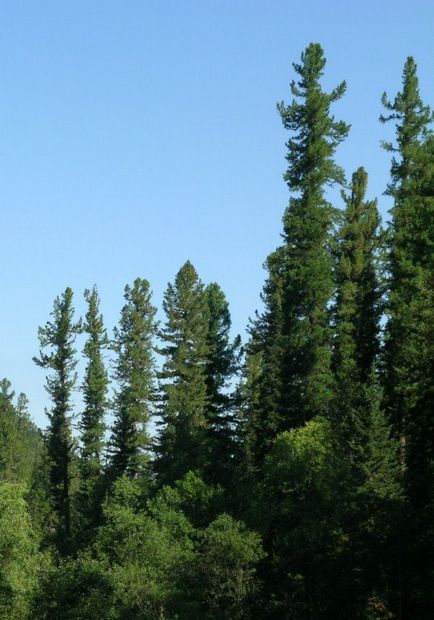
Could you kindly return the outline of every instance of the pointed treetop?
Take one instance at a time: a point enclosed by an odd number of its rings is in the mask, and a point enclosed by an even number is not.
[[[329,111],[330,104],[340,99],[346,91],[346,81],[342,82],[329,93],[323,92],[320,82],[326,62],[322,48],[318,43],[311,43],[301,55],[301,63],[293,63],[294,68],[300,79],[291,83],[291,92],[294,98],[291,104],[287,106],[282,101],[277,105],[284,127],[294,133],[287,142],[288,152],[286,158],[289,165],[284,177],[290,189],[294,191],[301,191],[314,188],[319,185],[344,182],[344,172],[332,159],[337,146],[343,141],[348,134],[350,126],[342,121],[336,121]]]
[[[395,153],[399,153],[401,157],[400,162],[393,158],[391,169],[392,181],[388,188],[387,193],[396,196],[399,188],[411,177],[416,160],[420,157],[420,144],[433,134],[429,127],[433,120],[434,116],[429,106],[424,104],[421,98],[419,90],[419,82],[417,74],[417,65],[412,57],[408,57],[404,66],[402,82],[402,91],[397,93],[393,101],[389,100],[385,92],[382,97],[382,103],[389,114],[379,116],[381,122],[396,121],[396,145],[390,142],[381,142],[384,149]]]

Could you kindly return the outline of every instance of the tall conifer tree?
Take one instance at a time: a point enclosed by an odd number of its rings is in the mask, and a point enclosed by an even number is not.
[[[205,288],[191,262],[187,261],[177,273],[174,284],[169,283],[164,297],[163,306],[166,316],[166,322],[159,334],[163,344],[159,351],[166,358],[160,375],[161,383],[161,427],[157,455],[157,467],[161,482],[170,483],[182,477],[190,470],[196,470],[202,475],[208,459],[208,438],[209,430],[208,413],[209,397],[207,383],[207,370],[209,358],[209,347],[208,338],[210,315]]]
[[[137,278],[132,287],[126,285],[124,297],[126,302],[122,309],[119,325],[114,331],[113,348],[117,356],[115,363],[114,378],[118,384],[114,402],[115,415],[109,449],[110,453],[110,468],[112,478],[125,474],[132,478],[146,472],[149,460],[149,452],[152,443],[148,427],[153,408],[155,370],[153,352],[153,342],[156,331],[155,315],[157,311],[152,304],[149,281]]]
[[[50,423],[48,428],[47,447],[50,469],[50,495],[53,509],[57,519],[56,528],[56,543],[60,554],[68,554],[71,548],[71,463],[73,455],[73,444],[71,430],[71,395],[77,379],[74,341],[80,328],[79,324],[74,322],[73,293],[70,288],[66,288],[63,294],[55,299],[52,314],[53,320],[47,322],[45,326],[39,328],[40,354],[33,359],[37,365],[52,372],[46,379],[46,389],[53,404],[48,414]]]
[[[246,401],[244,427],[247,450],[251,464],[260,465],[274,438],[284,426],[283,407],[282,403],[285,380],[284,360],[286,340],[284,333],[284,308],[283,304],[284,288],[284,248],[279,248],[267,258],[265,265],[268,274],[261,297],[265,307],[263,313],[255,318],[249,326],[250,337],[246,349],[245,379],[246,383],[245,399]]]
[[[341,121],[336,121],[330,112],[331,105],[343,96],[347,85],[343,82],[329,93],[322,91],[321,80],[326,62],[320,44],[310,44],[302,55],[300,64],[293,64],[298,79],[290,84],[294,99],[290,105],[279,104],[278,108],[285,128],[291,132],[287,145],[288,168],[284,177],[292,196],[283,218],[284,232],[284,245],[271,255],[266,264],[268,276],[263,295],[265,310],[253,327],[253,348],[262,349],[262,373],[259,409],[252,417],[257,428],[253,434],[260,445],[254,450],[259,453],[266,450],[275,433],[301,425],[314,416],[327,413],[332,396],[331,349],[331,337],[328,306],[333,292],[332,261],[330,250],[331,233],[334,219],[334,210],[327,200],[325,192],[327,186],[344,181],[344,173],[334,160],[335,149],[348,133],[350,127]]]
[[[364,392],[372,379],[379,349],[379,324],[381,309],[381,293],[379,281],[378,267],[380,243],[380,220],[375,201],[365,201],[368,177],[366,171],[361,167],[353,174],[350,194],[342,193],[346,206],[338,238],[338,253],[336,271],[337,297],[335,312],[336,332],[333,364],[336,377],[336,420],[342,445],[353,464],[361,463],[363,447],[366,443],[370,417]]]
[[[346,205],[337,241],[335,328],[334,366],[336,381],[333,415],[334,438],[338,452],[348,466],[348,502],[346,519],[351,531],[348,560],[348,571],[354,574],[354,596],[359,589],[359,596],[372,597],[373,593],[385,608],[389,608],[393,597],[389,593],[397,589],[389,575],[394,562],[392,549],[395,542],[396,524],[400,502],[400,492],[396,441],[391,440],[390,427],[381,407],[381,389],[379,385],[377,369],[382,292],[380,284],[380,262],[382,238],[376,200],[365,201],[368,175],[361,166],[353,175],[349,194],[341,192]]]
[[[208,475],[212,482],[227,485],[232,475],[236,454],[239,450],[238,425],[235,418],[236,398],[235,386],[233,382],[238,369],[241,342],[239,335],[231,342],[230,335],[231,321],[228,302],[218,283],[211,283],[206,288],[206,292],[209,315],[209,325],[207,341],[208,345],[208,359],[206,369],[206,383],[208,399],[209,449],[209,460]]]
[[[82,329],[87,335],[87,340],[84,347],[84,355],[87,361],[84,380],[82,386],[84,402],[84,408],[79,425],[81,433],[80,485],[79,494],[80,534],[83,538],[99,523],[103,467],[102,457],[104,448],[105,419],[108,403],[107,397],[108,383],[108,375],[104,362],[104,351],[109,347],[109,340],[99,308],[99,295],[95,286],[92,291],[86,290],[84,296],[88,305],[88,309]]]
[[[281,103],[278,107],[285,128],[293,133],[287,143],[288,150],[287,159],[289,165],[284,178],[293,196],[283,218],[286,254],[284,306],[285,312],[285,331],[288,336],[286,361],[287,367],[286,403],[293,412],[294,423],[304,422],[317,414],[326,413],[331,397],[330,342],[329,316],[327,308],[333,289],[330,237],[334,216],[333,210],[325,195],[327,185],[344,183],[344,172],[334,161],[335,150],[348,134],[349,126],[341,121],[336,121],[330,113],[330,105],[343,97],[347,84],[343,82],[329,93],[323,91],[320,84],[326,62],[320,44],[310,44],[302,55],[301,64],[295,64],[294,68],[299,77],[297,83],[293,82],[290,88],[295,99],[288,107]]]
[[[410,56],[404,66],[402,91],[390,102],[385,94],[382,100],[388,114],[380,118],[384,122],[391,120],[395,122],[396,144],[385,144],[386,149],[394,153],[391,168],[391,181],[388,190],[394,201],[390,231],[389,263],[390,285],[385,350],[385,382],[386,402],[396,434],[400,438],[402,466],[410,510],[405,526],[403,572],[403,617],[426,618],[434,614],[434,597],[432,589],[434,574],[434,503],[431,499],[434,495],[434,415],[433,333],[434,315],[434,266],[433,259],[434,237],[434,142],[431,126],[433,114],[420,97],[416,63]]]
[[[420,186],[426,171],[423,163],[426,156],[424,144],[429,133],[429,125],[432,120],[432,114],[428,106],[424,105],[420,97],[416,63],[410,56],[404,65],[402,90],[391,103],[384,93],[382,101],[389,114],[380,117],[382,122],[395,121],[396,131],[396,146],[386,142],[383,147],[394,153],[391,168],[391,182],[387,190],[394,200],[390,232],[389,253],[390,293],[389,297],[385,355],[386,367],[386,393],[388,405],[396,431],[401,441],[403,462],[405,462],[405,446],[407,439],[407,428],[415,402],[420,393],[418,362],[425,347],[415,331],[415,324],[421,311],[421,305],[426,297],[424,272],[430,269],[432,253],[432,222],[429,217],[430,198]]]

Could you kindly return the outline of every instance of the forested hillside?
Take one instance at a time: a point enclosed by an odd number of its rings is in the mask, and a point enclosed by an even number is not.
[[[416,63],[410,56],[404,64],[401,92],[384,94],[382,122],[393,126],[394,140],[381,146],[390,152],[390,181],[386,191],[394,202],[387,223],[381,220],[376,199],[369,194],[369,160],[354,171],[344,171],[335,159],[341,143],[350,139],[350,125],[334,116],[334,104],[346,95],[345,81],[329,91],[322,87],[326,61],[320,44],[309,44],[294,67],[288,102],[277,106],[288,136],[285,179],[289,196],[284,212],[281,244],[266,258],[261,310],[249,321],[246,341],[232,334],[229,302],[218,283],[204,283],[190,260],[183,264],[163,295],[164,321],[157,322],[150,282],[139,277],[125,287],[119,323],[111,335],[105,327],[97,287],[84,291],[87,313],[79,318],[74,311],[74,293],[68,286],[54,301],[52,313],[35,338],[35,358],[47,391],[48,428],[40,432],[31,421],[26,396],[16,396],[6,378],[0,384],[0,617],[5,620],[333,620],[434,619],[434,154],[433,113],[420,96]],[[73,395],[80,390],[80,407]],[[136,266],[146,276],[146,265]]]

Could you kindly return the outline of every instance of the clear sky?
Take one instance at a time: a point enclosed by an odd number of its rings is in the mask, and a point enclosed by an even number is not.
[[[109,329],[118,321],[124,285],[139,276],[150,280],[159,307],[166,284],[189,257],[205,282],[218,281],[230,300],[234,330],[243,334],[248,320],[258,306],[264,276],[262,261],[279,242],[282,214],[289,197],[283,179],[286,135],[276,111],[276,101],[291,99],[288,86],[293,76],[292,64],[309,42],[321,42],[328,60],[324,84],[330,87],[346,78],[348,93],[335,109],[336,116],[352,124],[351,134],[336,156],[349,175],[362,163],[370,174],[370,196],[378,196],[383,214],[389,205],[382,195],[388,179],[389,157],[378,145],[391,132],[378,123],[382,91],[394,95],[400,87],[403,62],[411,53],[418,63],[422,96],[434,106],[434,3],[430,0],[368,0],[363,3],[334,0],[91,0],[3,0],[0,4],[0,182],[1,233],[0,376],[8,376],[17,392],[25,391],[30,398],[32,414],[39,425],[45,426],[44,372],[31,362],[38,349],[37,328],[48,320],[54,297],[70,285],[75,290],[77,313],[83,311],[82,290],[97,283],[102,299],[102,307]]]

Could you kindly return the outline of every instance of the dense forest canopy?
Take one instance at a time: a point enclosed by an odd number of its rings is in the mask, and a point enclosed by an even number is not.
[[[368,172],[361,164],[348,178],[334,159],[340,144],[350,136],[350,125],[334,116],[334,104],[346,95],[344,80],[328,91],[322,87],[326,61],[321,45],[312,43],[294,64],[289,103],[278,103],[278,112],[288,133],[285,180],[289,193],[280,245],[266,258],[262,308],[249,323],[247,342],[232,336],[229,303],[218,282],[204,283],[194,265],[187,260],[167,287],[163,303],[164,321],[157,323],[150,282],[139,277],[124,288],[124,304],[113,335],[106,330],[97,287],[84,291],[87,313],[81,318],[74,314],[74,292],[68,287],[56,297],[50,317],[39,330],[39,352],[33,360],[43,371],[48,399],[48,427],[42,432],[31,421],[25,394],[16,397],[7,378],[0,385],[0,612],[4,620],[192,620],[402,619],[432,620],[434,613],[434,153],[433,113],[420,96],[416,62],[410,56],[404,65],[400,92],[382,97],[384,112],[379,121],[393,125],[394,140],[382,145],[391,155],[388,193],[393,201],[389,223],[381,223],[376,200],[369,195]],[[83,394],[80,410],[73,403],[75,389]],[[330,198],[329,186],[340,189],[340,200]]]

